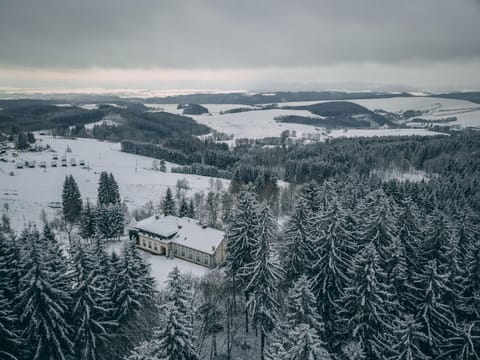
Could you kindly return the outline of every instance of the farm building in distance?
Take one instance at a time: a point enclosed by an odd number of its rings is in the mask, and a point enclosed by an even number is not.
[[[157,255],[163,255],[169,257],[174,257],[195,263],[210,268],[214,268],[224,263],[225,259],[225,235],[223,231],[218,230],[200,225],[196,220],[184,217],[182,218],[172,216],[155,215],[135,223],[130,223],[129,235],[131,239],[136,241],[136,245],[141,249]]]

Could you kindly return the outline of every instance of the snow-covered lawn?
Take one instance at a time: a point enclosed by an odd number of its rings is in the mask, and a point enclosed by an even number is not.
[[[154,159],[150,158],[121,152],[119,143],[102,142],[91,139],[79,139],[75,140],[59,138],[55,139],[49,136],[37,136],[41,144],[48,144],[58,152],[57,168],[51,167],[52,152],[21,152],[18,157],[27,160],[37,160],[36,168],[15,169],[15,163],[8,163],[0,162],[0,212],[3,211],[3,204],[7,203],[9,207],[8,213],[14,225],[18,227],[30,221],[38,222],[41,209],[45,209],[49,215],[53,215],[58,209],[52,209],[49,205],[58,206],[61,201],[62,186],[66,175],[72,174],[78,183],[83,199],[95,202],[100,171],[105,171],[113,173],[119,185],[121,195],[131,209],[142,205],[148,201],[158,201],[168,187],[174,188],[179,179],[186,179],[190,187],[189,193],[208,189],[210,184],[210,178],[201,176],[184,174],[168,173],[151,170]],[[60,157],[67,154],[68,167],[60,167]],[[78,166],[79,160],[84,160],[91,170]],[[47,161],[47,169],[38,168],[39,161]],[[77,162],[77,167],[70,166],[70,160],[73,156]],[[221,180],[226,188],[229,184],[229,180]],[[67,145],[71,148],[72,153],[65,153]],[[171,170],[172,164],[167,162],[167,170]],[[12,170],[15,176],[8,176]]]
[[[164,288],[166,279],[175,266],[177,266],[181,273],[195,277],[201,277],[210,272],[210,269],[193,263],[176,258],[168,258],[162,255],[154,255],[139,249],[139,252],[150,266],[152,276],[157,280],[157,288],[160,290]],[[107,249],[109,251],[115,251],[119,255],[125,242],[121,241],[119,242],[113,242],[108,244]]]

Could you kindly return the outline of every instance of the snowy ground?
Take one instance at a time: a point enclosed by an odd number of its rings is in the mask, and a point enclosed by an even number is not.
[[[255,109],[259,107],[249,105],[235,104],[200,104],[207,108],[210,114],[217,115],[221,112],[238,108],[244,108]],[[177,109],[178,104],[143,104],[147,107],[151,109],[151,111],[163,111],[183,115],[183,109]]]
[[[41,144],[48,144],[58,152],[59,158],[64,155],[67,145],[72,149],[72,153],[67,153],[68,167],[51,168],[50,164],[53,153],[47,151],[35,153],[29,152],[20,152],[18,158],[37,161],[37,166],[33,168],[16,169],[13,162],[8,163],[0,162],[0,212],[4,211],[3,204],[7,202],[9,209],[8,214],[14,226],[18,227],[30,221],[38,222],[40,211],[44,208],[51,217],[59,210],[48,206],[58,206],[61,199],[62,186],[66,175],[72,174],[78,183],[83,199],[95,202],[100,171],[112,172],[119,184],[121,195],[131,209],[142,205],[148,201],[158,201],[169,185],[173,189],[179,179],[186,179],[190,187],[190,193],[209,189],[210,178],[201,176],[184,174],[167,173],[151,170],[154,159],[120,152],[120,143],[110,143],[89,139],[79,139],[75,140],[59,138],[55,139],[49,136],[37,136]],[[76,158],[78,164],[79,160],[85,160],[86,164],[90,166],[90,171],[85,167],[70,167],[70,157]],[[47,168],[43,169],[38,167],[38,161],[47,161]],[[222,180],[224,187],[228,186],[228,180]],[[167,163],[167,170],[171,168],[173,164]],[[9,176],[10,171],[14,172],[15,176]],[[9,154],[8,160],[13,159]]]
[[[190,275],[194,277],[201,277],[210,272],[211,270],[205,267],[176,258],[171,259],[161,255],[153,255],[147,252],[140,250],[138,250],[142,255],[146,261],[151,267],[151,273],[157,282],[157,288],[160,290],[164,288],[166,279],[175,266],[177,266],[181,273]],[[123,241],[121,242],[115,242],[109,243],[107,249],[112,252],[114,251],[120,254],[123,246]]]

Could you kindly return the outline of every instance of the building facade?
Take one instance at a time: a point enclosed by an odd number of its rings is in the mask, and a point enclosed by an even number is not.
[[[178,258],[210,268],[214,268],[223,264],[225,260],[225,235],[222,231],[203,226],[193,219],[187,218],[181,218],[173,216],[154,215],[137,223],[134,222],[130,224],[129,232],[130,238],[136,241],[137,247],[156,255],[160,255]]]

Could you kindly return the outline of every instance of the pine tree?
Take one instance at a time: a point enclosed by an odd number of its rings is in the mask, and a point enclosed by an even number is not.
[[[232,218],[227,231],[227,258],[226,260],[228,273],[235,279],[243,280],[244,285],[251,278],[245,275],[242,269],[246,266],[253,263],[254,257],[254,250],[257,246],[258,206],[254,193],[247,187],[243,187],[241,192],[238,195],[237,202],[232,214]]]
[[[441,353],[438,359],[447,359],[470,360],[474,359],[479,360],[480,358],[480,323],[477,321],[461,324],[456,334],[446,340],[445,345],[441,350]]]
[[[185,279],[181,274],[177,266],[176,265],[168,275],[166,282],[167,285],[165,293],[165,300],[174,304],[177,310],[182,314],[185,319],[191,319],[193,315],[192,301],[193,295],[191,291],[189,290]]]
[[[17,288],[15,279],[18,272],[11,247],[4,234],[0,231],[0,358],[16,360],[19,354],[20,342],[18,331],[19,320],[16,313],[13,311],[15,302],[14,301],[15,289]]]
[[[82,207],[82,203],[81,196],[79,191],[78,186],[74,179],[72,175],[67,175],[63,186],[62,199],[62,205],[64,220],[70,223],[74,223],[79,220]]]
[[[88,200],[82,211],[80,222],[80,232],[81,236],[85,239],[92,239],[96,232],[96,217],[95,210],[92,206]]]
[[[188,204],[185,198],[186,197],[182,197],[180,204],[179,213],[179,217],[188,217],[189,213],[189,209]]]
[[[118,183],[116,181],[112,173],[110,173],[109,176],[108,180],[109,186],[109,194],[110,192],[109,199],[109,204],[115,205],[119,205],[121,202]]]
[[[264,359],[265,340],[266,336],[273,330],[275,323],[278,318],[278,286],[282,278],[282,270],[271,258],[271,250],[270,245],[275,238],[276,234],[276,223],[268,206],[265,205],[260,209],[258,231],[258,246],[256,250],[253,262],[245,267],[245,271],[251,279],[245,288],[250,295],[247,302],[247,306],[250,311],[254,326],[260,327],[261,339],[261,358]]]
[[[45,265],[45,252],[39,239],[39,233],[29,230],[26,234],[28,248],[22,270],[23,274],[21,281],[20,291],[18,295],[18,305],[22,312],[21,316],[22,336],[25,340],[26,348],[29,352],[28,359],[65,359],[72,351],[72,342],[70,338],[71,329],[66,321],[69,310],[70,296],[59,287],[57,281],[58,273],[51,272]]]
[[[420,261],[419,256],[423,241],[423,236],[419,222],[419,214],[418,210],[410,200],[406,200],[399,217],[399,223],[398,238],[404,249],[405,253],[407,272],[408,279],[411,279],[414,273],[416,273],[419,268]]]
[[[408,294],[412,297],[412,302],[417,310],[415,317],[416,321],[422,326],[422,332],[427,336],[424,346],[424,351],[427,355],[436,356],[441,346],[445,343],[445,339],[451,336],[455,329],[455,318],[449,307],[441,301],[450,290],[447,285],[448,279],[448,275],[441,273],[436,260],[431,260],[414,279],[415,289]]]
[[[308,324],[301,324],[294,328],[289,334],[292,346],[282,354],[279,357],[280,360],[329,360],[333,358],[324,347],[324,345],[313,329],[312,330]]]
[[[397,319],[394,334],[394,344],[392,348],[393,355],[388,359],[397,360],[417,360],[415,359],[426,360],[431,358],[422,352],[422,345],[427,339],[426,335],[422,332],[422,326],[416,321],[412,315],[407,315],[402,319]]]
[[[346,324],[351,336],[359,340],[363,343],[365,350],[368,359],[380,359],[390,347],[388,334],[391,333],[392,309],[394,305],[392,302],[392,292],[388,284],[381,281],[387,277],[380,265],[380,257],[374,244],[367,244],[365,248],[355,257],[351,273],[352,279],[345,291],[345,295],[342,301],[343,309],[341,313],[341,317]]]
[[[306,275],[302,275],[296,282],[293,287],[289,290],[286,305],[286,317],[289,324],[292,328],[301,324],[305,324],[309,325],[311,329],[319,334],[324,330],[324,326],[318,313],[316,307],[316,299],[313,293],[311,284]]]
[[[214,193],[213,191],[210,191],[207,195],[206,205],[207,209],[208,218],[207,222],[208,226],[215,228],[217,227],[217,225],[219,218],[219,200],[218,193]]]
[[[106,206],[112,203],[111,202],[111,201],[110,180],[108,173],[104,171],[102,171],[100,175],[98,188],[97,193],[98,205],[102,206]]]
[[[313,216],[317,214],[324,205],[320,191],[320,187],[315,181],[311,181],[301,189],[300,197],[305,201],[305,205],[307,209]]]
[[[386,272],[390,272],[392,266],[389,263],[393,249],[393,240],[397,234],[398,230],[396,224],[397,209],[394,205],[391,199],[386,196],[382,190],[371,192],[363,204],[361,215],[363,224],[361,227],[360,236],[363,242],[374,245]]]
[[[309,214],[304,200],[300,200],[296,204],[292,215],[287,226],[285,233],[285,240],[282,258],[283,267],[285,270],[285,283],[288,288],[302,275],[311,273],[311,259],[314,252],[314,248],[311,235],[312,229],[311,214]]]
[[[168,187],[166,191],[165,197],[162,204],[162,209],[165,216],[171,215],[175,216],[176,214],[176,210],[175,201],[172,194],[170,187]]]
[[[355,251],[352,235],[349,229],[349,225],[346,221],[347,216],[345,212],[337,201],[333,200],[325,212],[322,212],[316,220],[315,229],[317,233],[314,239],[316,249],[311,271],[309,275],[312,279],[313,290],[316,295],[319,312],[321,317],[325,323],[326,329],[326,333],[329,334],[328,341],[330,346],[335,336],[335,315],[338,311],[338,301],[342,296],[349,280],[348,270],[352,261],[351,257]]]
[[[154,281],[150,275],[149,268],[138,253],[133,242],[126,242],[122,251],[122,257],[117,261],[112,253],[111,263],[113,286],[111,290],[111,298],[113,302],[113,313],[114,319],[119,323],[116,341],[116,346],[120,353],[125,353],[131,350],[131,344],[144,338],[143,337],[156,322],[156,315],[158,311],[155,306],[155,294]]]
[[[99,235],[106,239],[116,239],[120,237],[123,233],[124,229],[124,212],[121,205],[110,205],[106,206],[100,206],[96,209],[95,214],[95,219],[96,229]]]
[[[150,345],[152,359],[177,360],[195,360],[199,359],[194,346],[192,336],[192,331],[190,327],[189,322],[174,304],[169,301],[162,309],[165,315],[164,325],[156,331]]]
[[[196,218],[195,208],[194,204],[193,199],[192,200],[191,198],[189,203],[187,217],[194,219]]]
[[[110,309],[103,307],[108,303],[106,299],[108,295],[105,288],[102,287],[97,276],[95,260],[89,249],[85,249],[83,243],[79,243],[74,247],[73,266],[73,274],[74,278],[73,297],[75,301],[72,313],[73,321],[75,332],[73,337],[76,359],[83,360],[94,360],[98,358],[100,346],[107,341],[108,334],[115,324],[112,322],[108,321]]]
[[[465,260],[465,274],[462,280],[461,287],[463,290],[462,295],[464,306],[464,310],[469,318],[473,318],[476,320],[480,320],[480,240],[473,242],[466,251]]]
[[[19,350],[21,342],[16,328],[18,321],[16,315],[12,310],[13,306],[4,295],[2,290],[0,290],[0,358],[7,360],[15,360],[19,359]]]

